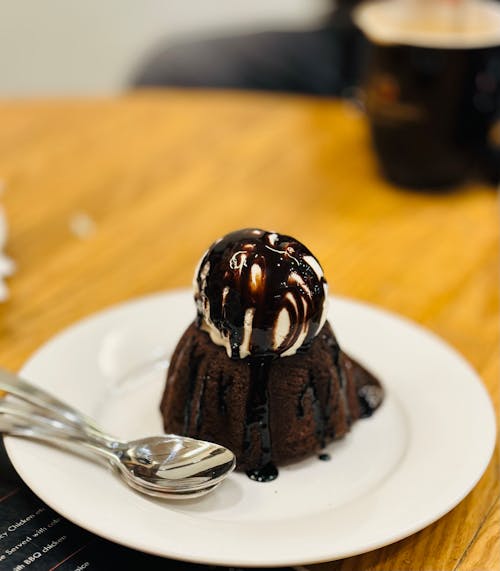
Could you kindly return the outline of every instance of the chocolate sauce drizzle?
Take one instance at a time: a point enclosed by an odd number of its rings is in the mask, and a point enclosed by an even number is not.
[[[318,444],[322,449],[326,445],[327,441],[335,437],[334,429],[331,425],[332,393],[334,379],[330,378],[327,384],[326,393],[323,399],[320,398],[319,392],[316,380],[312,371],[310,371],[308,377],[308,382],[305,386],[299,398],[297,413],[297,418],[303,418],[305,414],[305,399],[310,398],[315,428],[315,433]],[[347,409],[347,400],[345,397],[345,389],[346,383],[341,381],[343,373],[339,364],[340,347],[336,341],[329,336],[323,333],[323,340],[326,341],[331,351],[332,357],[337,375],[339,378],[339,389],[343,396],[341,396],[344,405]]]
[[[339,405],[346,416],[346,425],[351,426],[353,422],[353,415],[347,395],[348,381],[346,368],[348,368],[355,384],[359,408],[359,418],[365,418],[371,416],[381,403],[383,396],[383,390],[376,378],[358,363],[341,351],[340,347],[335,338],[323,333],[323,338],[330,350],[332,359],[339,385],[338,390]],[[305,403],[308,398],[311,404],[316,436],[319,447],[324,448],[328,441],[335,438],[334,428],[331,422],[332,402],[332,392],[335,380],[332,376],[327,385],[324,400],[320,398],[314,374],[310,371],[307,383],[299,397],[297,409],[297,417],[302,419],[305,415]],[[330,455],[326,453],[320,453],[318,459],[325,461],[330,459]]]
[[[195,343],[190,350],[189,361],[189,368],[187,393],[184,410],[184,419],[183,434],[188,434],[191,420],[192,408],[194,394],[198,372],[199,367],[201,360],[201,356],[195,356],[197,346]]]
[[[206,385],[208,378],[207,376],[203,376],[198,397],[198,404],[196,413],[195,418],[195,434],[198,435],[203,421],[203,410],[204,408],[203,403],[205,392]]]
[[[252,434],[257,431],[261,454],[258,467],[247,471],[247,475],[253,480],[261,482],[267,482],[276,479],[278,475],[278,470],[272,462],[272,449],[268,391],[269,373],[273,358],[268,356],[266,357],[249,359],[250,375],[250,394],[247,403],[247,409],[245,427],[244,450],[248,451],[252,444]]]
[[[217,387],[218,386],[217,394],[218,396],[218,405],[219,413],[224,417],[227,413],[227,409],[226,398],[231,382],[231,377],[227,377],[221,372],[219,376]]]
[[[325,444],[325,436],[326,428],[329,417],[327,417],[319,396],[315,378],[311,370],[308,376],[308,382],[305,386],[299,399],[299,403],[297,413],[298,418],[303,418],[305,414],[305,406],[304,406],[306,398],[309,398],[311,403],[315,429],[315,434],[318,442],[323,448]]]
[[[274,358],[293,354],[310,346],[326,320],[326,284],[321,267],[310,251],[294,238],[256,229],[244,229],[227,235],[211,246],[201,261],[195,279],[195,298],[197,305],[198,325],[209,331],[213,340],[227,346],[228,355],[234,359],[247,358],[251,374],[251,386],[247,404],[244,447],[247,451],[252,445],[254,433],[258,435],[261,457],[258,466],[248,472],[249,477],[258,481],[269,481],[277,478],[278,472],[272,461],[272,449],[268,399],[269,369]],[[328,412],[315,406],[319,426],[323,426]],[[221,385],[218,398],[221,412],[225,412],[225,389]],[[319,403],[313,378],[310,384],[314,402]],[[324,430],[319,430],[319,438],[324,441]]]

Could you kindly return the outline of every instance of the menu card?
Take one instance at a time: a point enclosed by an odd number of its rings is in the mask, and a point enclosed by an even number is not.
[[[144,570],[201,571],[218,568],[175,561],[149,555],[112,543],[90,533],[63,518],[42,502],[21,480],[8,459],[0,438],[0,571],[50,571],[54,570],[65,571],[139,569]]]

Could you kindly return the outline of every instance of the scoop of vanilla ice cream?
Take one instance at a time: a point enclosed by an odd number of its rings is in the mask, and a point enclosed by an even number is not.
[[[244,229],[231,233],[216,241],[202,257],[194,276],[195,301],[197,305],[198,325],[209,334],[214,343],[225,347],[229,357],[242,359],[251,356],[289,356],[295,354],[299,349],[308,347],[325,323],[327,311],[327,284],[320,264],[311,252],[302,244],[292,237],[257,229]]]

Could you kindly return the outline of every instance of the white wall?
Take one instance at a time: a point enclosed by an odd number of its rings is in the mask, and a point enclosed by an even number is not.
[[[261,30],[275,27],[286,28],[299,28],[311,26],[332,6],[327,0],[0,0],[0,97],[44,95],[93,94],[115,92],[124,87],[131,72],[142,56],[161,39],[172,40],[188,36],[196,36],[219,32]]]

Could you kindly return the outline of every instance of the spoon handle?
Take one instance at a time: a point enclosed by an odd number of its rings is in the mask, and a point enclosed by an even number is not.
[[[35,406],[51,413],[52,417],[100,441],[107,446],[112,447],[116,444],[117,440],[111,436],[104,433],[93,420],[69,405],[63,402],[42,389],[29,383],[18,376],[3,369],[0,369],[0,391],[4,391]]]
[[[44,434],[60,440],[67,440],[78,443],[91,448],[95,451],[107,453],[109,460],[109,455],[115,452],[119,453],[121,449],[120,443],[116,442],[114,446],[109,446],[108,443],[103,443],[101,438],[96,438],[92,435],[84,432],[77,427],[60,421],[44,411],[41,415],[38,409],[31,407],[21,406],[14,403],[0,400],[0,432],[4,432],[1,427],[5,426],[9,428],[22,426],[24,430],[40,431]]]
[[[0,414],[0,433],[7,435],[32,439],[44,442],[74,453],[78,451],[78,448],[92,452],[94,456],[98,455],[114,465],[118,464],[118,458],[110,449],[89,440],[85,440],[81,433],[68,431],[61,428],[55,429],[48,425],[39,424],[33,421],[28,415],[24,416],[20,415]]]

